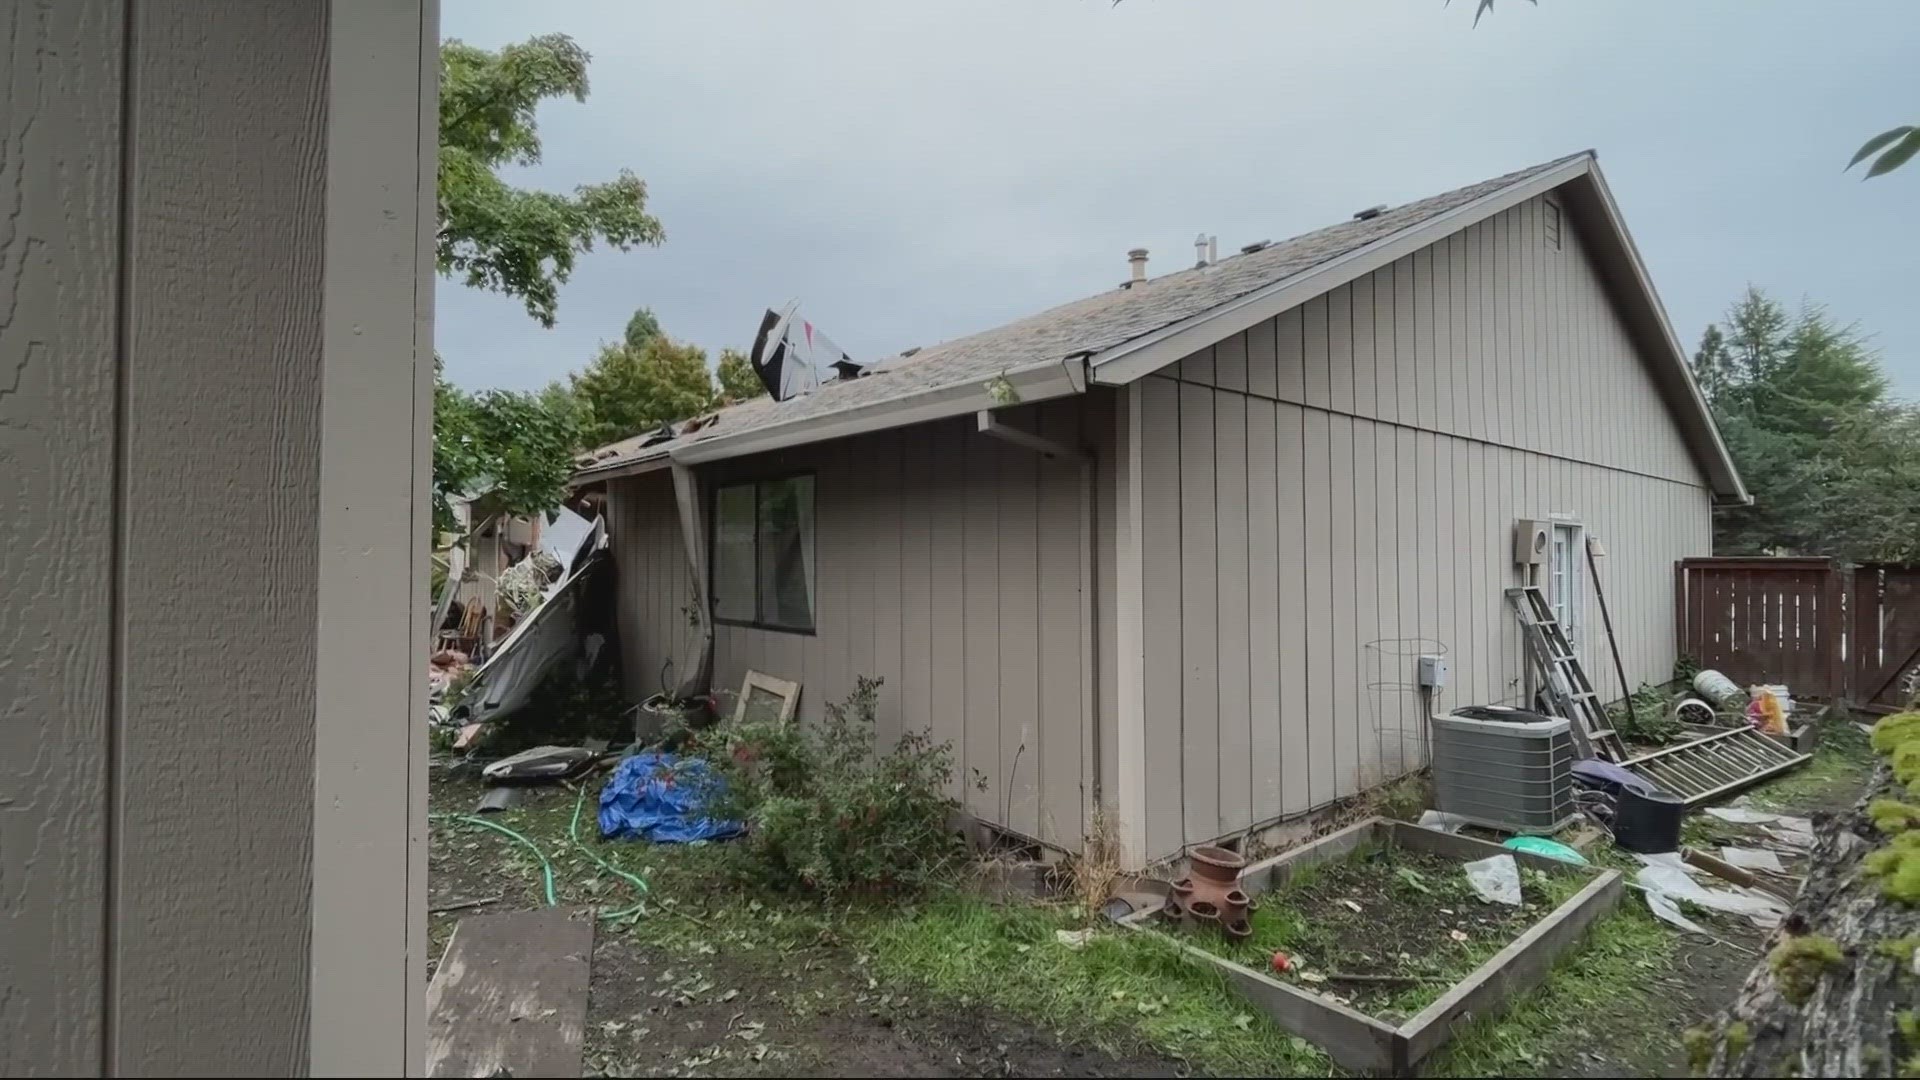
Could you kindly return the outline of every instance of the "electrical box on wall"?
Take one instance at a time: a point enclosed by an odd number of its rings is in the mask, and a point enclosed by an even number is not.
[[[1444,656],[1436,655],[1421,655],[1418,659],[1418,683],[1421,688],[1435,690],[1443,688],[1447,685],[1449,670],[1448,662]]]
[[[1514,558],[1516,564],[1525,566],[1542,564],[1545,560],[1552,538],[1552,523],[1544,520],[1522,519],[1516,521],[1514,533]]]

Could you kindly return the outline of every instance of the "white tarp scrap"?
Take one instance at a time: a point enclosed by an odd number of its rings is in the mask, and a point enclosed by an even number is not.
[[[1499,903],[1518,907],[1522,902],[1521,883],[1517,863],[1511,854],[1502,854],[1466,863],[1463,867],[1470,885],[1481,900],[1492,903]]]
[[[1695,878],[1693,870],[1676,853],[1637,856],[1645,864],[1637,877],[1638,883],[1649,896],[1649,904],[1663,919],[1668,918],[1652,900],[1656,894],[1675,900],[1682,900],[1700,907],[1745,916],[1756,926],[1770,929],[1778,924],[1791,907],[1772,895],[1753,889],[1708,887]]]
[[[1776,852],[1769,850],[1723,846],[1721,850],[1721,858],[1730,865],[1743,869],[1764,871],[1779,874],[1786,872]]]

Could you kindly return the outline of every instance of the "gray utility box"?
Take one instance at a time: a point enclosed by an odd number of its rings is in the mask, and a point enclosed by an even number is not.
[[[1521,833],[1553,833],[1579,817],[1573,800],[1572,767],[1575,756],[1568,720],[1500,707],[1473,707],[1433,717],[1433,774],[1436,808],[1489,828]]]

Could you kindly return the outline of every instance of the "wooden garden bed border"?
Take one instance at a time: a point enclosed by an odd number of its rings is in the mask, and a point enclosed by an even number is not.
[[[1340,1066],[1364,1073],[1412,1075],[1417,1064],[1448,1040],[1455,1020],[1498,1013],[1510,997],[1545,981],[1557,959],[1574,945],[1594,921],[1617,905],[1624,891],[1621,873],[1603,869],[1590,883],[1453,986],[1426,1009],[1397,1027],[1165,934],[1147,924],[1158,910],[1143,911],[1122,921],[1132,930],[1156,935],[1193,959],[1220,969],[1243,995],[1266,1011],[1279,1026],[1322,1047]],[[1553,873],[1586,872],[1590,869],[1489,843],[1377,817],[1370,818],[1291,851],[1249,865],[1242,875],[1242,886],[1250,895],[1282,888],[1298,869],[1344,857],[1370,839],[1465,862],[1503,853],[1513,855],[1520,865]]]

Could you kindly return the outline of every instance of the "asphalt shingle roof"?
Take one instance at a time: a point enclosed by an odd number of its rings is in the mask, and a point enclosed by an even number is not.
[[[698,429],[652,445],[641,445],[654,436],[650,432],[602,447],[580,458],[581,476],[666,455],[676,447],[991,378],[996,375],[1046,361],[1100,352],[1202,313],[1583,156],[1572,155],[1386,210],[1373,218],[1350,220],[1197,268],[1186,269],[1064,304],[1001,326],[880,362],[864,378],[827,384],[812,393],[780,402],[759,398],[722,409]]]

